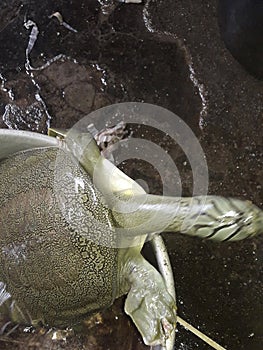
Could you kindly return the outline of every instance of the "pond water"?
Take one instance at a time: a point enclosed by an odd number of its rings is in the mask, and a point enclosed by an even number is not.
[[[180,116],[192,129],[202,145],[208,163],[209,175],[209,193],[252,200],[259,207],[263,208],[263,139],[262,135],[263,97],[263,82],[249,75],[234,59],[225,47],[221,39],[217,22],[217,1],[200,1],[148,0],[140,4],[121,4],[116,1],[96,0],[64,1],[11,0],[2,2],[0,13],[0,77],[1,81],[0,98],[0,127],[18,129],[46,133],[49,126],[69,128],[90,112],[112,103],[132,101],[152,103],[166,108]],[[169,252],[174,273],[178,302],[178,314],[229,350],[262,350],[263,338],[263,306],[262,301],[263,273],[263,237],[237,243],[219,244],[198,240],[184,236],[165,234],[164,238]],[[0,337],[0,349],[23,349],[32,347],[38,349],[124,349],[139,350],[146,349],[134,327],[122,311],[124,300],[119,300],[112,308],[87,324],[88,334],[70,337],[66,342],[53,342],[49,336],[43,337],[41,331],[33,334],[23,333],[20,327],[8,337]],[[180,172],[184,195],[191,195],[192,187],[191,167],[185,165],[185,158],[176,145],[151,132],[149,136],[169,152]],[[158,175],[143,162],[132,160],[122,167],[131,177],[145,181],[152,193],[161,193]],[[189,332],[178,326],[175,349],[182,350],[211,349]]]

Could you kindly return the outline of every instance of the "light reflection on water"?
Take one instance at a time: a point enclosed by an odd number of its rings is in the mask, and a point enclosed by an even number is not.
[[[49,119],[47,115],[47,111],[43,105],[38,102],[35,102],[24,110],[15,104],[7,104],[5,107],[5,111],[3,115],[3,120],[6,126],[11,129],[27,129],[32,131],[41,132],[44,128],[49,127]]]

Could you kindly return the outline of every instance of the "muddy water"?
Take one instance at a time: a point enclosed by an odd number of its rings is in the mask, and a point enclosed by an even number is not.
[[[217,195],[236,196],[252,200],[259,206],[263,206],[262,184],[263,142],[262,132],[263,104],[263,83],[252,77],[239,65],[225,48],[219,33],[217,21],[216,1],[176,1],[170,0],[146,1],[141,5],[121,5],[108,1],[21,1],[2,1],[0,12],[0,71],[1,75],[0,104],[1,115],[0,126],[46,133],[48,126],[70,127],[85,115],[96,109],[116,102],[135,101],[153,103],[167,108],[176,113],[189,124],[200,140],[207,157],[210,177],[209,192]],[[234,244],[216,244],[168,234],[164,236],[170,255],[176,283],[179,314],[228,349],[261,350],[263,341],[262,269],[263,245],[262,237]],[[80,335],[71,338],[66,342],[54,342],[40,334],[24,334],[21,329],[16,330],[4,342],[1,338],[0,349],[22,349],[32,347],[38,349],[145,349],[136,330],[122,312],[122,300],[101,316],[102,321],[88,326],[88,336]],[[162,140],[161,145],[171,153],[181,174],[185,195],[192,194],[191,169],[184,166],[185,159],[175,146]],[[160,193],[160,187],[156,173],[145,168],[145,164],[130,162],[125,170],[132,176],[146,180],[153,193]],[[210,348],[179,326],[175,348],[181,350],[208,349]],[[60,25],[57,17],[49,17],[57,11],[61,12],[66,25]],[[26,30],[24,23],[29,20],[33,21]],[[27,58],[26,47],[30,52]],[[159,139],[153,134],[152,139]]]

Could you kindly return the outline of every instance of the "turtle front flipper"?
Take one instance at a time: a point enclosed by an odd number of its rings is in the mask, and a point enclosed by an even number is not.
[[[124,231],[127,236],[136,236],[140,234],[160,233],[165,231],[172,232],[179,232],[196,237],[218,241],[237,241],[263,233],[263,211],[251,202],[246,200],[216,196],[177,197],[173,197],[159,196],[146,194],[127,197],[126,194],[119,193],[118,197],[125,200],[116,202],[113,207],[112,213],[117,226],[125,229]]]
[[[161,274],[149,263],[144,258],[137,250],[137,248],[131,248],[123,252],[122,265],[122,269],[120,273],[121,279],[121,289],[125,290],[129,289],[125,305],[125,311],[132,319],[137,328],[141,334],[146,345],[154,346],[159,344],[164,345],[174,329],[176,325],[176,304],[174,299],[168,292]]]

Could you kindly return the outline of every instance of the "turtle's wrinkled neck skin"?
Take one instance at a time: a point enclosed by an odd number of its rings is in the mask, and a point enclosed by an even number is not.
[[[58,150],[54,148],[44,148],[21,152],[0,163],[0,208],[1,212],[0,223],[0,281],[4,283],[8,292],[19,307],[11,309],[11,315],[15,321],[25,323],[36,324],[40,322],[56,326],[70,326],[81,319],[91,312],[111,305],[117,294],[118,283],[117,276],[117,249],[107,247],[115,237],[110,212],[103,203],[101,194],[96,189],[85,172],[79,167],[65,154],[64,158],[58,158],[61,163],[56,164]],[[67,200],[70,201],[72,225],[67,221],[67,214],[61,207],[61,200],[54,189],[54,177],[55,165],[64,170],[64,177],[61,177],[61,187],[66,189]],[[82,180],[82,189],[77,195],[71,185],[72,176]],[[101,240],[108,240],[99,245],[88,239],[88,236],[94,234]]]
[[[91,178],[93,176],[93,172],[99,161],[103,159],[101,156],[99,149],[93,137],[90,133],[81,133],[76,131],[72,128],[66,135],[64,142],[68,150],[79,162],[83,168]]]

